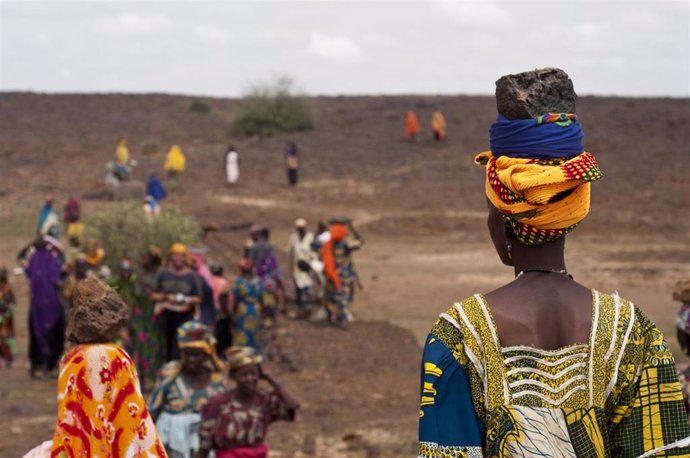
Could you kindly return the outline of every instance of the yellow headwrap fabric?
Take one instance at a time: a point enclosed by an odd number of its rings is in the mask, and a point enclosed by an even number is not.
[[[558,238],[569,232],[586,217],[590,207],[590,182],[602,177],[595,159],[590,153],[585,152],[570,159],[535,159],[513,158],[505,156],[495,157],[488,151],[478,154],[475,158],[475,163],[486,167],[487,178],[485,188],[487,196],[492,204],[502,213],[513,228],[516,235],[521,242],[527,245],[539,245]]]
[[[170,247],[168,252],[170,255],[175,254],[181,254],[185,255],[189,252],[187,246],[181,243],[173,243]]]
[[[201,349],[208,355],[213,368],[218,371],[222,371],[224,367],[223,362],[218,357],[216,353],[216,340],[213,336],[211,330],[205,325],[197,321],[192,320],[185,323],[177,328],[177,340],[179,349]]]

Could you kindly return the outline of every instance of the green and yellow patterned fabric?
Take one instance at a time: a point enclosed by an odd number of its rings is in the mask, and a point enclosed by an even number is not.
[[[593,290],[592,323],[589,342],[548,350],[524,346],[501,347],[494,320],[484,297],[478,294],[456,304],[440,316],[426,341],[421,379],[420,439],[419,457],[690,457],[690,431],[674,361],[660,331],[629,301]]]

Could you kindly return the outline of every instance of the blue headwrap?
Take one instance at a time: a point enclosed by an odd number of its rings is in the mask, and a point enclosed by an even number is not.
[[[559,113],[561,114],[546,114],[536,118],[520,120],[510,120],[500,114],[490,128],[490,149],[494,157],[504,156],[529,159],[540,158],[572,158],[584,152],[583,133],[581,126],[574,114]]]

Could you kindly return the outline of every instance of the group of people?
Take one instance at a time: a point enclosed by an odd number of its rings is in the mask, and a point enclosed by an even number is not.
[[[432,116],[431,123],[431,129],[434,140],[439,141],[445,140],[446,136],[446,121],[444,115],[439,111],[435,111]],[[405,137],[408,141],[412,141],[416,140],[417,136],[421,131],[421,127],[415,112],[413,111],[408,111],[405,121]]]
[[[140,387],[136,365],[128,353],[115,342],[128,321],[129,306],[116,291],[98,279],[90,278],[76,286],[73,306],[68,314],[67,339],[71,346],[62,359],[58,387],[58,410],[55,430],[52,441],[47,441],[28,453],[27,457],[114,456],[146,456],[188,458],[204,458],[214,453],[217,458],[264,458],[269,454],[265,439],[270,423],[281,420],[293,421],[299,405],[286,389],[263,369],[261,355],[251,347],[234,346],[225,351],[225,361],[217,357],[215,342],[209,328],[196,320],[187,321],[176,329],[179,357],[171,361],[160,370],[154,390],[146,401]]]
[[[301,163],[298,149],[296,143],[289,142],[285,151],[285,164],[288,184],[291,186],[297,186],[299,179],[299,171],[301,167]],[[226,175],[226,180],[229,185],[233,185],[238,182],[240,175],[240,156],[238,150],[234,145],[230,145],[225,153],[224,160]]]
[[[33,376],[55,379],[61,357],[57,429],[51,447],[53,453],[68,455],[79,448],[112,447],[114,457],[119,449],[146,451],[153,456],[204,457],[215,451],[216,457],[240,458],[265,457],[268,452],[265,438],[268,425],[275,420],[293,420],[298,404],[288,392],[261,368],[267,337],[281,310],[285,310],[286,288],[268,227],[253,226],[242,257],[237,263],[238,275],[230,281],[219,264],[207,264],[203,253],[177,242],[168,248],[166,258],[153,246],[137,261],[122,258],[113,274],[103,274],[105,252],[101,248],[90,254],[91,264],[81,255],[65,274],[66,255],[58,241],[48,236],[41,236],[22,253],[24,269],[30,281],[30,353]],[[306,220],[299,218],[288,243],[290,278],[294,284],[296,317],[305,316],[323,304],[331,321],[343,325],[353,320],[350,308],[357,277],[351,254],[362,246],[363,240],[346,217],[319,224],[316,233],[308,232]],[[102,342],[91,342],[94,332],[82,331],[93,324],[94,315],[83,311],[95,304],[88,296],[93,294],[110,304],[122,302],[117,332],[102,336]],[[0,311],[15,302],[6,277],[0,273]],[[103,411],[102,395],[122,396],[131,415],[125,415],[118,403]],[[95,361],[101,361],[99,377],[89,377],[82,386],[74,380]],[[0,321],[0,351],[3,356],[10,344]],[[78,404],[73,401],[87,393],[100,393]],[[152,392],[146,402],[141,389]],[[77,419],[86,417],[95,419],[90,424]],[[270,390],[258,389],[261,380]],[[105,295],[93,292],[98,289],[106,291]],[[76,327],[73,321],[85,320]]]

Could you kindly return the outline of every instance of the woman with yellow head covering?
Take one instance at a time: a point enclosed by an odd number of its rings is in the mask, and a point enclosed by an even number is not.
[[[217,458],[265,458],[268,454],[268,447],[265,441],[267,431],[270,424],[280,420],[293,421],[299,404],[285,389],[261,368],[262,358],[255,348],[234,346],[228,349],[226,354],[230,377],[235,383],[235,388],[212,398],[202,410],[199,434],[201,446],[197,458],[205,458],[214,450]],[[260,388],[258,383],[263,380],[271,389],[265,390]]]
[[[177,145],[173,145],[166,156],[166,160],[164,165],[164,169],[168,175],[168,176],[174,182],[185,170],[186,162],[186,158],[180,147]]]
[[[156,303],[154,310],[154,315],[163,321],[164,346],[165,360],[169,361],[179,359],[179,349],[177,343],[177,329],[186,322],[192,320],[201,301],[202,289],[201,281],[195,272],[191,269],[188,261],[189,251],[183,243],[173,243],[169,249],[168,256],[168,265],[160,270],[153,281],[149,298]]]
[[[129,152],[127,142],[125,138],[121,137],[117,144],[116,151],[116,162],[121,165],[125,166],[129,166]]]
[[[149,409],[158,429],[161,440],[170,456],[182,458],[193,458],[195,453],[199,448],[199,440],[193,429],[199,424],[201,410],[208,400],[226,389],[222,379],[223,364],[216,355],[215,341],[209,328],[196,321],[189,321],[178,328],[177,333],[181,359],[169,363],[160,370],[161,379],[149,398]]]
[[[446,135],[446,121],[444,115],[439,111],[435,111],[432,117],[432,129],[434,137],[436,141],[444,140]]]
[[[660,331],[638,308],[615,293],[606,294],[577,283],[567,269],[564,256],[564,237],[584,219],[590,208],[590,185],[602,176],[594,156],[584,150],[582,130],[577,117],[572,113],[549,113],[519,120],[500,114],[490,130],[491,150],[478,155],[474,161],[485,169],[489,233],[501,262],[514,270],[515,280],[487,294],[475,294],[443,312],[426,340],[422,365],[419,457],[454,456],[527,457],[690,456],[690,431],[673,358]],[[548,69],[505,77],[518,83],[546,84],[538,75],[555,71]],[[553,91],[547,87],[523,104],[554,106]]]

